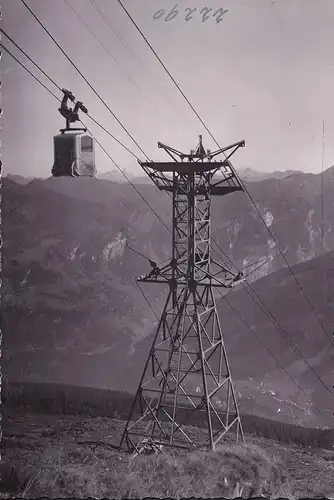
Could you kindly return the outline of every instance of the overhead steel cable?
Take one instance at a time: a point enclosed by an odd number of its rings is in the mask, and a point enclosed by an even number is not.
[[[227,298],[227,297],[233,289],[230,289],[225,295],[218,289],[217,289],[220,295],[234,313],[243,323],[250,332],[254,335],[257,340],[276,363],[284,372],[296,386],[313,408],[315,408],[320,415],[326,420],[327,418],[326,416],[309,397],[294,378],[290,374],[281,362],[275,357],[267,346],[263,342],[256,333],[249,325],[239,312],[231,303]],[[157,320],[160,320],[149,301],[144,292],[136,280],[134,280],[144,299],[153,313]],[[132,251],[147,259],[145,256],[131,247],[127,247]]]
[[[174,79],[155,51],[139,28],[134,21],[122,4],[120,3],[122,7],[135,25],[138,30],[150,47],[154,54],[167,72],[170,77],[178,88],[182,95],[187,101],[196,115],[200,120],[204,127],[206,127],[205,123],[202,120],[185,95],[182,91],[180,87]],[[110,28],[122,42],[123,44],[125,43],[117,32],[112,25],[107,17],[97,5],[94,0],[88,0],[90,3]],[[212,240],[217,246],[221,250],[217,242],[212,238]],[[166,194],[171,198],[170,192]],[[69,0],[65,0],[67,4]],[[212,250],[218,255],[214,249]],[[127,44],[124,45],[128,47]],[[209,133],[211,132],[207,129]],[[215,140],[213,136],[211,137]]]
[[[133,280],[139,290],[145,301],[156,318],[159,321],[160,318],[158,316],[155,311],[150,302],[146,296],[144,292],[137,281],[138,280]]]
[[[245,281],[248,286],[252,291],[256,298],[256,300],[254,297],[245,286],[243,282],[241,285],[245,291],[255,303],[268,318],[283,336],[287,339],[288,343],[292,346],[299,356],[314,374],[321,384],[325,387],[326,391],[330,393],[332,397],[334,397],[333,393],[323,381],[296,345],[286,331],[272,313],[261,298],[259,296],[252,285],[246,280]],[[236,266],[232,262],[227,255],[223,251],[223,253],[230,263],[231,263],[235,266],[237,271],[240,272]]]
[[[27,4],[25,0],[20,0],[34,18],[47,34],[78,73],[83,79],[93,92],[107,109],[113,117],[130,138],[138,148],[148,161],[150,161],[150,159],[134,138],[120,120],[103,99],[93,86],[83,74],[77,66],[68,55],[53,36],[43,23],[33,11]]]
[[[94,138],[98,144],[107,155],[110,159],[133,187],[143,200],[149,207],[160,221],[166,227],[169,232],[171,232],[159,215],[158,215],[142,195],[133,184],[131,181],[117,164],[115,161],[103,147],[99,141],[91,134]],[[6,51],[32,76],[39,83],[55,98],[59,101],[61,100],[56,96],[31,72],[14,56],[12,55],[8,49],[7,49],[1,44]],[[43,74],[45,74],[46,75],[47,74],[43,72]],[[226,256],[229,260],[228,256]],[[87,130],[91,133],[88,129]],[[52,81],[51,78],[50,81]]]
[[[255,203],[251,195],[245,186],[243,186],[244,189],[255,208],[260,218],[267,229],[287,266],[290,272],[300,291],[304,297],[321,328],[326,336],[329,340],[332,345],[334,345],[334,342],[325,328],[309,299],[292,269],[287,259],[279,245],[277,239],[271,230],[267,225],[259,209]]]
[[[313,403],[309,397],[294,378],[292,377],[282,363],[275,357],[267,346],[263,342],[255,332],[248,324],[241,315],[225,296],[227,295],[223,295],[219,289],[218,290],[223,299],[228,305],[237,317],[243,322],[246,327],[255,337],[262,346],[286,374],[299,390],[305,397],[306,399],[318,412],[321,415],[326,419],[326,415]]]
[[[169,71],[161,59],[143,33],[128,11],[124,6],[120,0],[118,2],[124,11],[141,35],[169,76],[189,105],[206,130],[219,148],[221,147],[191,103]],[[260,212],[248,190],[239,177],[237,173],[236,173],[238,180],[248,196],[258,213],[262,221],[272,237],[277,247],[284,259],[299,288],[303,294],[326,336],[327,336],[332,344],[333,342],[320,320],[308,298],[305,293],[292,269],[272,232],[264,220]],[[281,331],[284,331],[286,336],[293,344],[310,368],[326,389],[333,397],[333,394],[305,358],[300,352],[297,346],[293,342],[281,326],[280,327]],[[279,324],[275,318],[275,323]],[[222,250],[216,242],[218,247]],[[235,266],[229,258],[231,263]],[[265,309],[269,312],[268,308]]]
[[[227,298],[227,296],[233,289],[232,287],[224,296],[218,288],[219,293],[233,311],[257,339],[277,363],[285,372],[288,376],[296,385],[306,398],[318,411],[324,418],[325,416],[309,398],[299,385],[287,371],[284,367],[264,344],[258,336],[254,331],[248,324],[236,309],[235,309]],[[259,302],[262,303],[267,312],[275,323],[273,323],[275,327],[280,329],[281,332],[288,341],[288,342],[294,349],[304,362],[309,368],[319,381],[326,390],[333,398],[333,394],[304,356],[289,336],[278,322],[274,316],[273,316],[252,287],[251,288],[257,297]],[[246,288],[245,290],[255,303],[259,306],[256,300],[255,300]],[[147,258],[135,250],[129,247],[129,249],[137,253],[143,257]],[[256,270],[261,267],[265,264],[265,262],[257,266]],[[266,314],[262,307],[260,310]],[[142,294],[145,293],[141,290]],[[148,299],[145,297],[146,301]]]
[[[42,69],[23,49],[10,37],[6,31],[0,28],[0,32],[4,34],[8,39],[18,50],[22,52],[25,57],[49,80],[62,94],[62,88]],[[127,151],[135,158],[139,160],[138,156],[134,154],[131,150],[112,134],[92,116],[87,112],[87,116],[100,128],[107,133],[110,137]],[[21,65],[23,64],[18,61]],[[61,101],[58,97],[56,98]]]
[[[91,5],[108,27],[114,34],[126,49],[131,56],[139,63],[141,67],[144,72],[152,82],[156,85],[160,92],[162,94],[176,114],[178,114],[181,119],[186,126],[193,132],[191,125],[187,121],[182,114],[180,116],[179,110],[174,104],[160,83],[153,76],[140,58],[123,37],[119,33],[105,14],[95,1],[96,0],[88,0]]]
[[[25,57],[48,79],[61,93],[63,91],[62,90],[60,86],[40,67],[36,62],[32,60],[30,56],[15,42],[5,30],[0,27],[0,32],[5,35],[8,40],[21,52],[22,52]]]
[[[322,122],[322,148],[321,169],[321,195],[320,193],[321,201],[321,223],[320,248],[320,252],[321,256],[323,255],[324,239],[324,167],[325,145],[325,128],[324,119]]]
[[[286,339],[291,346],[296,351],[299,356],[314,374],[321,384],[325,387],[326,391],[330,393],[333,398],[334,396],[332,392],[323,381],[318,374],[298,348],[286,331],[275,317],[271,312],[264,302],[259,296],[251,284],[245,280],[249,288],[250,288],[257,299],[256,301],[250,292],[242,282],[241,285],[245,291],[257,305],[261,310],[268,318],[278,330]],[[235,266],[236,270],[240,273],[239,269],[232,263],[232,261],[222,249],[222,251],[227,260]]]
[[[273,238],[277,247],[284,259],[288,267],[296,282],[308,303],[312,311],[315,315],[324,332],[328,336],[326,331],[323,326],[312,305],[309,300],[292,270],[281,249],[280,248],[276,239],[267,225],[264,220],[262,216],[250,194],[247,188],[243,184],[239,178],[240,183],[256,209],[262,221]],[[147,40],[143,33],[139,30],[145,40],[158,58],[160,63],[161,63],[185,99],[201,122],[210,135],[218,146],[220,146],[213,136],[210,131],[205,124],[177,83],[169,72],[161,60]],[[268,308],[264,305],[260,298],[258,297],[266,309],[268,313],[270,313],[276,324],[280,327],[282,332],[284,331],[277,321],[270,312]],[[287,334],[285,334],[287,339],[289,339],[293,346],[299,351],[299,355],[308,363],[306,359],[298,349],[293,343],[290,338]],[[314,373],[327,390],[329,390],[312,367],[308,364],[309,367]],[[120,0],[118,0],[123,9],[128,14],[127,10],[124,7]],[[138,30],[140,28],[135,24]],[[128,17],[132,20],[131,16]],[[216,243],[219,248],[221,249],[217,243]],[[331,395],[333,394],[329,391]]]
[[[309,299],[306,295],[284,254],[279,245],[276,238],[271,230],[267,225],[261,213],[248,190],[233,167],[232,168],[237,178],[258,214],[274,242],[284,260],[296,283],[317,320],[323,331],[330,341],[331,344],[334,344],[332,339],[326,330]],[[177,88],[201,123],[210,136],[218,147],[221,148],[221,147],[201,117],[180,87],[163,62],[133,18],[126,8],[124,6],[121,0],[117,0],[120,5],[127,16],[145,41],[148,46],[160,63]]]
[[[245,286],[243,282],[241,285],[245,291],[255,303],[268,318],[279,332],[284,336],[290,345],[304,362],[312,372],[326,390],[334,398],[334,394],[328,387],[303,354],[293,341],[286,331],[272,313],[257,293],[254,288],[250,283],[245,280],[248,286],[252,291],[256,298],[256,300]]]
[[[256,292],[252,286],[251,289],[252,291],[257,298],[259,302],[264,308],[266,312],[273,320],[274,324],[284,336],[288,341],[289,343],[312,372],[316,377],[329,394],[334,397],[333,393],[328,387],[302,353],[285,330],[280,324],[261,299]],[[254,301],[255,299],[251,295],[249,291],[244,287],[244,290],[249,294]],[[248,282],[248,286],[250,286]]]
[[[56,100],[60,102],[60,99],[49,89],[27,68],[0,42],[0,46],[24,69],[56,99]],[[136,191],[143,200],[149,207],[160,221],[167,229],[170,233],[169,229],[160,217],[154,210],[146,200],[143,196],[132,183],[129,178],[128,181]],[[117,164],[115,161],[103,147],[96,138],[94,138],[101,148],[114,164],[121,172],[125,177],[127,177]],[[254,332],[240,315],[239,316],[244,323],[252,332],[256,336],[255,332]],[[145,300],[148,301],[142,289],[138,287],[140,291],[144,296]],[[226,296],[229,292],[224,296],[219,292],[227,302]],[[157,316],[153,308],[151,307],[152,311],[157,318]],[[296,381],[293,381],[299,389],[300,388]],[[304,391],[300,390],[305,395]],[[265,347],[268,351],[271,354],[269,350]],[[281,364],[276,360],[279,365]],[[229,304],[232,308],[234,307]],[[291,379],[292,377],[288,374]],[[273,355],[271,356],[275,359]]]
[[[94,0],[89,0],[90,3],[102,18],[116,35],[122,42],[122,39],[115,29],[114,29],[112,25],[108,19],[98,6],[96,4]],[[86,22],[81,19],[81,18],[69,3],[68,0],[64,0],[68,5],[82,21],[87,27],[92,34],[96,37],[95,33],[93,32]],[[170,74],[167,69],[168,68],[165,68],[168,73],[173,80],[174,81],[173,77]],[[220,248],[213,238],[212,237],[213,242]],[[179,89],[183,96],[183,91],[179,88]],[[132,155],[135,156],[137,160],[139,160],[138,156]],[[171,197],[170,193],[166,193],[170,196],[171,199]],[[125,44],[124,40],[122,43]],[[188,102],[190,106],[192,105]],[[202,119],[199,116],[200,120]],[[184,97],[187,99],[185,95]],[[203,121],[204,127],[205,125]],[[195,109],[194,112],[196,113]],[[154,50],[153,47],[152,50]],[[104,44],[103,45],[105,48]],[[162,61],[161,62],[163,65]]]
[[[109,56],[115,63],[124,73],[128,79],[136,88],[148,101],[157,113],[158,111],[154,104],[137,84],[125,69],[119,63],[112,53],[100,38],[83,18],[70,3],[69,0],[63,0],[79,20],[86,28],[102,47],[106,51]]]
[[[135,190],[145,203],[152,211],[157,218],[171,234],[171,231],[159,215],[141,193],[119,166],[117,163],[97,139],[86,125],[85,123],[80,120],[82,124],[100,147],[113,163],[115,166],[126,179],[129,183]],[[0,46],[24,69],[46,90],[59,102],[62,100],[56,96],[41,80],[37,77],[17,58],[11,53],[11,51],[4,46],[3,43],[0,43]]]
[[[180,87],[166,67],[143,33],[125,8],[120,0],[117,0],[127,15],[133,23],[153,52],[178,89],[209,134],[217,145],[219,148],[220,146],[202,119],[188,99]],[[241,185],[244,189],[258,213],[264,224],[272,236],[278,249],[283,257],[290,271],[298,285],[305,298],[308,302],[312,310],[326,335],[332,343],[332,339],[328,335],[309,300],[292,270],[282,251],[279,246],[277,241],[272,232],[265,222],[259,210],[247,189],[243,184],[236,172],[236,175]],[[325,388],[333,396],[332,392],[328,388],[324,382],[320,378],[313,368],[295,345],[292,340],[281,326],[270,312],[264,303],[263,305],[279,327],[281,331],[289,342],[299,354]],[[222,250],[216,242],[217,246]]]
[[[81,122],[95,141],[109,158],[120,172],[126,178],[130,185],[134,188],[137,193],[145,203],[152,211],[157,218],[163,225],[168,231],[170,233],[172,233],[170,229],[159,215],[146,199],[133,183],[130,179],[106,150],[98,140],[93,134],[89,128],[81,121]]]
[[[43,24],[26,3],[25,0],[20,0],[26,7],[37,21],[50,37],[61,51],[94,92],[111,113],[116,120],[121,126],[133,141],[148,160],[149,160],[146,154],[120,121],[101,97],[95,90],[77,67]],[[237,173],[235,172],[238,179],[255,208],[262,221],[267,229],[281,254],[296,282],[300,290],[304,296],[316,318],[323,330],[325,334],[330,340],[332,344],[331,338],[322,324],[311,303],[305,293],[280,247],[275,237],[270,229],[265,222],[259,210],[247,189],[239,178]],[[219,148],[220,146],[199,115],[170,73],[160,58],[146,38],[131,16],[125,8],[120,0],[117,0],[125,12],[133,23],[162,65],[187,102]]]
[[[135,153],[134,153],[118,139],[112,134],[111,134],[109,130],[107,129],[102,125],[94,118],[88,113],[87,112],[87,116],[100,128],[105,132],[115,141],[134,157],[138,162],[139,158]]]
[[[220,147],[210,131],[202,119],[181,88],[169,71],[159,56],[146,37],[123,4],[121,0],[117,0],[120,5],[125,13],[132,23],[136,28],[151,50],[175,85],[192,110],[195,114],[214,141],[218,145],[219,149]]]
[[[32,76],[39,84],[43,86],[45,90],[46,90],[59,102],[61,102],[61,99],[54,94],[44,83],[40,80],[26,67],[16,58],[6,46],[5,47],[1,41],[0,45],[14,60]]]
[[[97,143],[118,169],[127,180],[131,184],[142,199],[146,204],[147,202],[145,198],[126,175],[100,143],[93,135],[83,122],[82,123],[89,132],[93,136]],[[263,305],[274,320],[280,329],[293,346],[294,345],[292,341],[288,335],[274,317],[270,312],[263,302],[261,301]],[[32,60],[26,53],[22,51],[30,61],[32,61],[38,68],[57,88],[61,90],[54,80],[51,79],[40,67],[35,64]],[[321,382],[323,383],[327,390],[328,390],[327,386],[322,382],[318,375],[304,357],[297,347],[295,346],[296,352],[299,351],[300,355]],[[153,212],[160,221],[167,229],[171,233],[170,229],[168,227],[154,209],[149,205]],[[225,253],[225,257],[234,265],[227,255]],[[17,44],[11,39],[10,40],[21,50]],[[254,299],[247,290],[246,290],[249,295]],[[3,33],[7,36],[5,32]],[[221,251],[223,250],[219,247]],[[258,297],[259,301],[261,299]]]

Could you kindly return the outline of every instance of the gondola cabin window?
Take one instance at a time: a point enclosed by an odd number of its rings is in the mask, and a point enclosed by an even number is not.
[[[82,151],[93,152],[93,140],[90,136],[86,135],[85,135],[81,137],[81,149]]]

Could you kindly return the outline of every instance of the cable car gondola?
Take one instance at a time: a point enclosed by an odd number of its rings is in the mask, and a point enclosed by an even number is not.
[[[95,146],[94,139],[87,133],[87,129],[83,128],[71,128],[70,124],[80,120],[78,114],[80,110],[87,114],[88,111],[81,101],[77,101],[73,109],[69,108],[67,105],[68,100],[74,102],[75,98],[71,92],[65,89],[61,89],[64,94],[59,111],[66,120],[66,128],[60,130],[60,134],[54,136],[54,164],[51,172],[54,177],[80,177],[78,176],[92,177],[96,177],[95,152]]]

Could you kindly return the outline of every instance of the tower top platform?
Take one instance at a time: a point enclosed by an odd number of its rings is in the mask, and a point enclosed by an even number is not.
[[[245,147],[245,141],[241,141],[215,151],[205,150],[202,143],[202,137],[200,134],[199,139],[199,143],[196,150],[191,150],[189,154],[183,153],[158,141],[158,147],[164,149],[173,160],[168,162],[138,161],[145,172],[160,190],[173,191],[175,183],[186,191],[188,182],[190,176],[194,175],[197,194],[205,194],[209,192],[212,195],[224,195],[236,191],[243,191],[243,188],[229,159],[240,147]],[[225,159],[221,161],[216,161],[212,159],[222,153],[225,153]],[[196,178],[201,176],[207,186],[204,186],[202,181]]]

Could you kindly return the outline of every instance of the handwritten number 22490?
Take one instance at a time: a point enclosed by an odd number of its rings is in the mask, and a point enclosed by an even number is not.
[[[217,23],[221,22],[223,15],[229,11],[227,9],[219,8],[214,12],[212,16],[215,17]],[[177,9],[178,5],[176,4],[167,15],[165,18],[165,22],[168,22],[175,18],[179,13]],[[200,12],[202,15],[202,23],[209,19],[209,13],[213,8],[203,7]],[[192,15],[198,8],[185,8],[186,15],[184,20],[188,21],[192,19]],[[153,19],[157,20],[164,16],[166,9],[160,9],[153,15]]]

